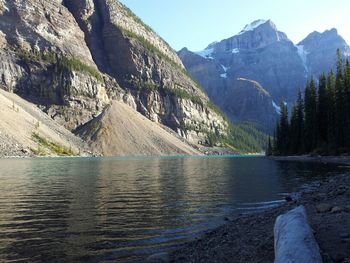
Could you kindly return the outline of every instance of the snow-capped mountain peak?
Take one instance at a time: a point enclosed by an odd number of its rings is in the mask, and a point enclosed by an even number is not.
[[[249,31],[252,31],[262,25],[271,20],[267,20],[259,19],[260,20],[256,20],[251,23],[246,25],[243,29],[243,30],[238,33],[238,35],[242,34]]]

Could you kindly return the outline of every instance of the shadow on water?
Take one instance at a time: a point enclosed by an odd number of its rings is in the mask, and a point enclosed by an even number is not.
[[[334,166],[310,163],[288,162],[279,162],[263,158],[240,158],[222,157],[218,158],[145,158],[127,159],[113,158],[0,160],[0,258],[5,262],[122,262],[142,259],[148,255],[170,249],[201,234],[205,231],[221,224],[224,217],[232,213],[259,209],[282,202],[284,193],[288,193],[298,190],[303,184],[319,179],[328,172],[334,170]]]

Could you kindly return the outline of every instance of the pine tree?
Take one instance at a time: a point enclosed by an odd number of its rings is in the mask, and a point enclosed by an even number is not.
[[[290,153],[293,154],[299,154],[303,153],[304,145],[303,137],[304,135],[303,131],[304,129],[304,105],[300,89],[298,92],[296,104],[293,106],[291,115],[290,128]]]
[[[350,148],[350,64],[348,58],[345,63],[344,74],[344,89],[345,105],[344,105],[346,109],[345,124],[345,128],[344,126],[345,132],[344,130],[345,136],[345,146],[349,152]]]
[[[304,124],[305,136],[305,151],[309,153],[315,150],[317,146],[317,111],[317,101],[316,88],[314,80],[312,79],[313,80],[309,81],[306,87],[305,92],[305,105],[304,103],[305,109],[305,120]]]
[[[297,107],[298,106],[294,105],[291,112],[290,131],[290,142],[289,153],[292,154],[292,155],[297,153],[298,151],[300,142],[298,138],[298,114]]]
[[[334,154],[336,150],[336,136],[335,105],[335,79],[333,71],[330,71],[330,72],[327,77],[327,84],[326,88],[328,105],[328,115],[327,113],[328,125],[327,132],[328,136],[327,141],[328,143],[327,148],[327,152],[330,154]]]
[[[318,142],[318,146],[324,150],[322,151],[327,151],[326,146],[328,143],[328,115],[329,111],[328,102],[327,86],[327,82],[326,78],[324,74],[322,74],[319,79],[318,96],[317,112],[318,126],[318,136],[319,134]]]
[[[278,155],[277,144],[277,139],[276,135],[277,131],[278,123],[276,123],[276,127],[274,131],[272,145],[272,155]]]
[[[275,138],[275,146],[274,144],[275,154],[278,155],[282,155],[282,143],[283,145],[282,139],[280,126],[280,122],[278,121],[276,125]]]
[[[280,106],[280,115],[279,134],[279,139],[278,137],[279,143],[279,151],[282,155],[286,155],[288,153],[289,145],[289,126],[288,113],[288,109],[284,101],[281,101]]]
[[[303,101],[301,92],[299,89],[297,97],[297,101],[296,105],[297,111],[296,133],[298,146],[297,151],[296,153],[299,154],[303,153],[305,148],[304,135],[304,101]]]
[[[271,156],[273,153],[272,145],[271,141],[271,137],[269,135],[267,148],[266,152],[266,156]]]
[[[335,106],[335,130],[336,146],[338,150],[342,149],[345,145],[345,135],[346,113],[346,109],[345,105],[346,105],[344,88],[343,69],[343,62],[340,51],[338,48],[337,53],[337,58],[338,56],[337,65],[337,70],[335,84],[335,102],[334,100]]]

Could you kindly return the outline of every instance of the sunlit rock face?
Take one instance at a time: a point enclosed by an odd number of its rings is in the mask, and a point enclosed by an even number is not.
[[[210,107],[208,96],[188,74],[176,52],[150,28],[146,25],[127,8],[118,1],[103,0],[99,1],[85,0],[80,1],[66,0],[45,1],[39,0],[0,0],[0,85],[3,89],[18,93],[24,98],[37,104],[54,119],[70,130],[74,131],[103,113],[112,100],[122,101],[141,113],[152,121],[166,125],[186,139],[194,143],[204,141],[209,133],[226,134],[229,125],[222,116]]]

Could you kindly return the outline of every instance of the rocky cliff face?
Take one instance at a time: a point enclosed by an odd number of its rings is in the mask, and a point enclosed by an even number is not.
[[[247,26],[235,36],[209,45],[205,50],[198,52],[192,52],[186,49],[182,49],[178,53],[184,64],[193,76],[201,83],[208,93],[209,97],[220,106],[230,116],[233,121],[243,121],[250,120],[252,112],[262,113],[254,118],[258,123],[267,127],[273,127],[276,111],[272,105],[278,104],[281,99],[286,100],[289,106],[293,104],[298,89],[304,87],[307,79],[329,70],[330,65],[334,65],[336,57],[336,49],[340,48],[344,55],[349,55],[349,48],[343,39],[333,30],[322,33],[313,33],[298,45],[294,45],[287,37],[285,33],[278,31],[274,23],[269,20],[257,20]],[[249,79],[258,82],[271,95],[271,99],[261,100],[257,89],[254,96],[251,89],[242,89],[239,78]],[[258,99],[254,103],[242,104],[242,98],[249,97]],[[262,115],[270,115],[264,119]],[[235,106],[240,105],[244,108],[239,108]]]
[[[251,80],[242,78],[238,78],[234,83],[234,88],[227,88],[224,92],[226,98],[221,104],[224,111],[228,113],[232,120],[237,120],[234,122],[245,122],[263,124],[270,123],[277,123],[279,113],[279,109],[276,105],[271,96],[258,82]],[[232,98],[235,98],[235,103],[232,103]],[[263,125],[259,125],[258,127],[264,127]],[[265,133],[269,130],[264,129]]]
[[[114,100],[122,101],[151,120],[166,125],[188,140],[192,143],[204,143],[210,133],[226,135],[229,125],[210,103],[206,94],[187,73],[181,61],[174,50],[128,9],[118,1],[104,0],[99,1],[87,0],[78,1],[66,0],[43,1],[39,0],[1,0],[0,5],[0,87],[8,91],[14,92],[37,105],[54,119],[70,130],[75,131],[104,112],[109,104]]]

